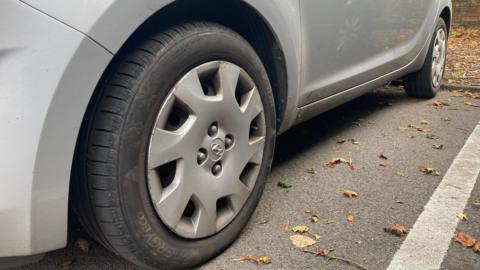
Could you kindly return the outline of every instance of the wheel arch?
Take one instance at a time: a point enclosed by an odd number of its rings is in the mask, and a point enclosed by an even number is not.
[[[277,130],[284,129],[285,112],[287,111],[287,101],[292,95],[289,91],[289,81],[291,73],[287,68],[287,57],[283,47],[287,47],[288,53],[292,54],[292,49],[284,45],[268,20],[255,6],[258,1],[223,1],[219,0],[211,1],[201,1],[181,0],[170,3],[160,9],[142,22],[130,35],[119,48],[111,62],[104,72],[104,77],[129,50],[149,35],[179,24],[197,21],[204,21],[217,23],[233,30],[245,38],[258,54],[267,71],[274,95],[277,121]],[[297,77],[291,79],[296,83]],[[96,98],[94,93],[92,99]],[[295,67],[294,72],[298,72]],[[292,67],[296,66],[295,62]]]

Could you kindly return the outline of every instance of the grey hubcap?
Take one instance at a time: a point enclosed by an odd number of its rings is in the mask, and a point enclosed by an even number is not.
[[[433,58],[431,70],[432,69],[431,75],[432,77],[432,83],[435,88],[439,86],[443,77],[444,67],[446,56],[446,32],[442,28],[437,31],[432,55]]]
[[[150,196],[157,213],[163,223],[179,236],[193,239],[205,237],[215,234],[231,222],[243,207],[254,187],[258,176],[263,156],[265,136],[265,119],[263,105],[258,91],[253,81],[245,71],[232,63],[216,61],[198,66],[187,73],[173,88],[161,108],[151,135],[147,162],[148,172],[147,176]]]

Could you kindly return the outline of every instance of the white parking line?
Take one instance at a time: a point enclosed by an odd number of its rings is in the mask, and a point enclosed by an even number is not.
[[[387,270],[416,270],[439,269],[450,244],[452,238],[458,224],[458,220],[455,215],[463,211],[472,191],[480,171],[480,126],[478,124],[453,162],[439,185],[424,208],[424,210],[417,220],[400,248],[395,254]]]

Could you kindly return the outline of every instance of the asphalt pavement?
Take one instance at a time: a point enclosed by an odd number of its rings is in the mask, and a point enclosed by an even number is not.
[[[232,269],[359,269],[346,261],[362,265],[368,269],[387,269],[392,259],[406,238],[384,232],[385,227],[397,223],[408,229],[412,228],[455,158],[480,120],[480,108],[468,105],[464,101],[480,105],[480,100],[454,96],[451,92],[442,92],[433,100],[409,99],[401,88],[385,88],[366,95],[293,128],[278,138],[274,164],[261,201],[249,224],[236,242],[222,254],[198,270]],[[48,253],[41,262],[17,269],[58,269],[60,263],[67,264],[71,262],[70,269],[137,269],[136,267],[94,243],[72,217],[67,248]],[[440,269],[480,269],[480,255],[462,247],[457,243],[451,242]],[[290,229],[298,225],[309,226],[308,236],[318,234],[319,238],[311,250],[332,249],[331,255],[347,259],[343,261],[306,253],[292,245],[289,237],[295,234]],[[464,211],[469,221],[459,221],[458,229],[480,240],[480,207],[473,204],[480,196],[480,185],[477,181]],[[251,261],[238,261],[234,259],[247,255],[266,256],[272,259],[271,264],[259,265]],[[340,163],[333,168],[324,168],[323,164],[335,158],[351,159],[353,167]],[[74,243],[79,239],[86,239],[91,244],[88,252],[81,251]],[[418,170],[422,164],[435,169],[440,175],[424,174]],[[356,191],[358,197],[350,199],[343,195],[344,190]],[[287,189],[278,186],[278,181],[286,181],[293,186]],[[317,215],[320,219],[315,223],[310,220],[311,215]],[[432,105],[436,100],[448,105],[438,106]],[[353,222],[347,221],[347,215],[353,215]],[[434,145],[443,145],[442,149],[435,149]],[[286,223],[289,229],[285,231]]]

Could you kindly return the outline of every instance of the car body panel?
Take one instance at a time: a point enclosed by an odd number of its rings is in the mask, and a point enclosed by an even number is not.
[[[0,3],[0,89],[0,121],[5,124],[5,130],[0,137],[0,165],[0,253],[0,257],[36,254],[63,247],[66,243],[67,223],[68,191],[75,146],[81,123],[89,102],[100,79],[110,62],[125,42],[142,23],[159,10],[169,4],[172,0],[84,0],[80,1],[48,0],[5,0]],[[327,94],[321,92],[323,81],[312,78],[312,74],[301,76],[313,68],[320,67],[325,61],[313,61],[317,44],[304,36],[309,32],[308,25],[302,24],[299,0],[246,0],[256,10],[272,29],[283,52],[287,68],[288,86],[287,108],[279,133],[333,106],[359,95],[385,81],[419,69],[424,58],[425,45],[407,41],[395,50],[395,55],[407,55],[389,68],[390,72],[370,74],[359,78],[355,83],[339,82],[342,86]],[[442,7],[451,7],[451,0],[437,0],[437,12],[428,15],[437,19]],[[389,63],[394,53],[389,51],[383,57],[378,55],[376,61]],[[433,25],[428,24],[425,28],[429,36],[433,31]],[[343,77],[350,72],[348,68],[343,71]],[[355,69],[366,68],[360,64]]]
[[[319,1],[313,0],[301,1],[303,36],[303,54],[304,64],[303,81],[300,100],[300,107],[363,83],[403,67],[413,60],[423,47],[435,22],[437,7],[434,0],[346,0],[342,1],[334,0]]]
[[[0,228],[0,256],[17,256],[35,254],[62,247],[66,244],[68,204],[68,192],[71,164],[77,136],[81,121],[90,97],[77,94],[94,88],[112,55],[84,35],[57,21],[15,0],[4,0],[0,5],[0,35],[3,39],[0,43],[0,121],[3,125],[0,140]]]

